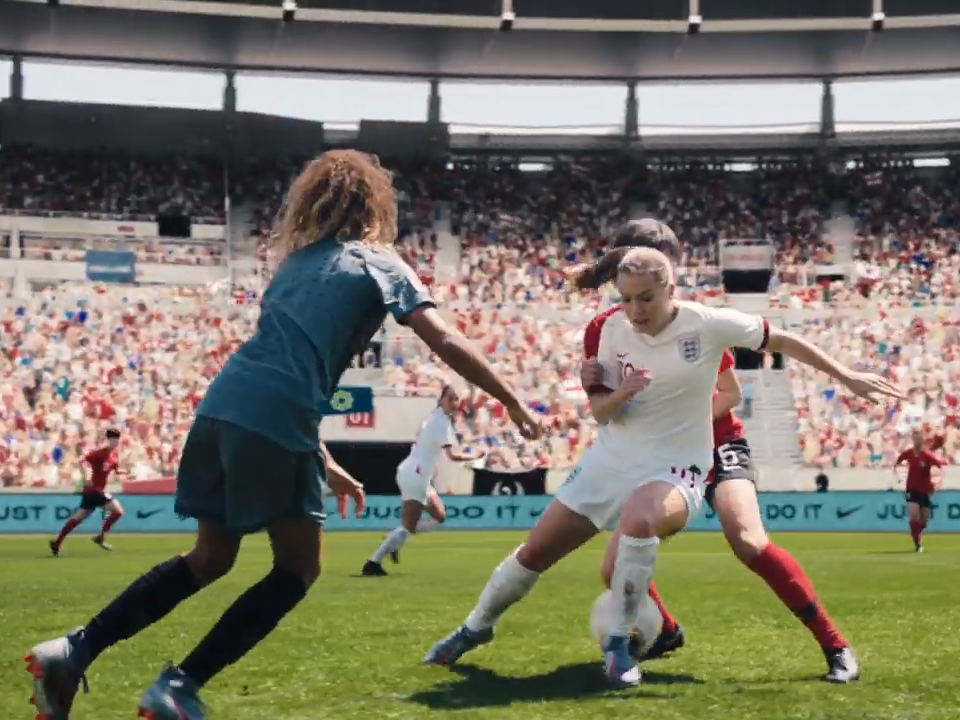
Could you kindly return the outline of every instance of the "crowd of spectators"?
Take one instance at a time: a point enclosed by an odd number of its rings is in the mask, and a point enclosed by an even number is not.
[[[788,365],[788,381],[795,396],[802,456],[811,465],[888,466],[906,431],[919,423],[946,428],[942,450],[952,462],[960,462],[960,431],[955,430],[960,380],[957,297],[960,280],[960,180],[956,165],[931,171],[888,159],[838,168],[813,160],[765,163],[743,173],[721,164],[643,166],[621,159],[558,162],[532,171],[518,164],[473,161],[397,166],[402,228],[397,249],[417,271],[463,333],[475,340],[542,416],[549,431],[541,443],[524,442],[511,428],[502,408],[478,391],[464,391],[462,442],[487,451],[486,467],[503,470],[570,467],[595,436],[577,379],[581,329],[592,313],[616,300],[611,292],[578,294],[565,281],[565,270],[602,252],[612,229],[630,215],[647,211],[674,225],[684,241],[682,293],[708,303],[727,302],[716,265],[719,239],[767,237],[776,243],[778,264],[768,301],[814,340],[848,362],[870,363],[912,390],[910,400],[896,408],[862,408],[802,369]],[[259,277],[245,285],[216,284],[198,289],[65,285],[7,299],[0,313],[5,340],[0,361],[0,476],[5,484],[56,485],[74,481],[77,457],[109,424],[125,427],[123,454],[130,477],[144,479],[172,473],[193,409],[225,357],[250,333],[256,320]],[[0,150],[0,214],[60,214],[128,221],[150,219],[176,205],[198,222],[223,221],[223,170],[214,163],[191,159],[144,160],[107,153],[72,154],[6,147]],[[433,395],[451,376],[422,345],[397,328],[390,328],[355,365],[382,370],[379,392]],[[301,166],[294,162],[252,165],[232,174],[231,198],[249,209],[253,235],[264,237],[289,177]],[[169,262],[209,264],[221,255],[215,244],[191,252],[143,245],[141,261],[163,256]],[[44,245],[44,238],[27,238],[23,252],[47,259],[80,259],[80,248]],[[459,265],[442,279],[436,271],[443,236],[457,238]],[[846,214],[847,226],[831,224],[837,213]]]

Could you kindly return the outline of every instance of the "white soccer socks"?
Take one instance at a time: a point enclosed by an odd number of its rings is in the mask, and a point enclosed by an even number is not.
[[[410,532],[402,526],[399,526],[390,532],[370,559],[373,563],[381,564],[386,556],[392,552],[400,550],[408,539]]]
[[[540,574],[521,565],[517,559],[515,550],[495,569],[482,592],[477,605],[467,618],[465,625],[470,630],[475,632],[491,628],[507,609],[527,595],[537,582]]]
[[[638,538],[622,535],[619,541],[618,550],[611,582],[615,610],[610,619],[611,626],[608,630],[608,636],[628,637],[636,621],[639,605],[645,598],[652,580],[660,541],[656,538]]]

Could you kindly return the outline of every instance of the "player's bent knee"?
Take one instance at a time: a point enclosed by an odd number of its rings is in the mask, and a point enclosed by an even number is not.
[[[528,541],[515,550],[514,554],[518,563],[524,567],[530,570],[540,571],[540,567],[543,563],[543,554],[538,548],[537,544],[531,545]]]
[[[725,537],[734,554],[742,563],[749,565],[760,555],[769,543],[765,532],[747,531],[739,528],[739,531],[730,532],[724,531]]]
[[[619,526],[624,534],[632,537],[643,538],[657,537],[667,531],[665,519],[658,511],[644,504],[635,502],[624,508],[621,514]]]
[[[206,548],[197,548],[188,553],[185,557],[195,577],[204,586],[212,583],[229,573],[235,565],[236,553],[219,552]]]
[[[309,564],[309,567],[300,568],[297,574],[303,582],[306,588],[310,588],[320,577],[322,569],[319,557],[315,564]]]

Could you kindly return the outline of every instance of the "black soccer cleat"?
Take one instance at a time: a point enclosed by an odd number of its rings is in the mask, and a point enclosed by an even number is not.
[[[836,684],[846,684],[860,679],[860,662],[852,648],[847,647],[828,651],[825,654],[829,670],[823,679],[828,682]]]
[[[49,543],[49,547],[53,557],[59,557],[60,547],[56,540],[50,540]]]
[[[662,630],[653,644],[644,654],[640,652],[638,636],[633,635],[630,640],[629,647],[630,656],[638,662],[643,662],[660,658],[665,656],[685,646],[685,637],[682,627],[678,625],[671,630]]]
[[[368,559],[362,569],[361,574],[366,577],[385,577],[389,575],[383,568],[381,564]]]

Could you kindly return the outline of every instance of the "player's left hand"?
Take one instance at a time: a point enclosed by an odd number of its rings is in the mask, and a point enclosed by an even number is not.
[[[602,365],[596,358],[584,358],[581,365],[580,374],[581,386],[585,389],[602,384],[604,373]]]
[[[355,506],[355,514],[357,518],[361,516],[365,507],[365,492],[363,486],[350,476],[337,473],[330,473],[328,480],[328,485],[330,489],[337,497],[338,510],[343,518],[347,518],[347,501],[352,498]]]
[[[866,399],[875,404],[879,403],[885,396],[899,400],[906,399],[904,393],[879,375],[870,373],[854,372],[844,382],[847,388],[856,395]]]

